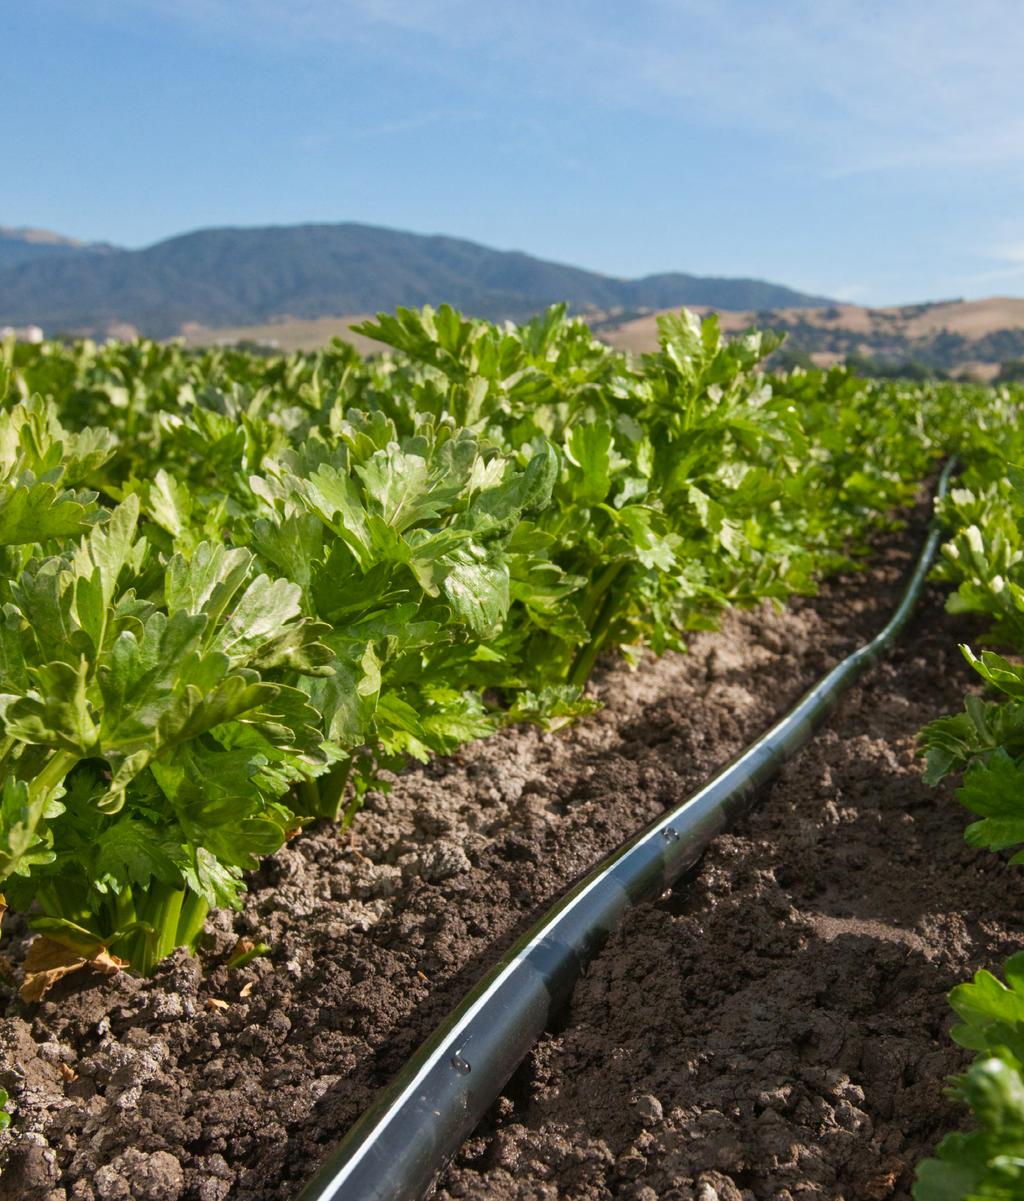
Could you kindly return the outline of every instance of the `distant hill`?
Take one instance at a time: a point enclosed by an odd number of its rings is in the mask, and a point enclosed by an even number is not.
[[[115,251],[114,247],[100,243],[85,243],[45,230],[29,228],[13,228],[0,226],[0,272],[20,264],[58,258],[76,257],[85,254],[107,254]]]
[[[190,322],[213,329],[258,324],[286,317],[308,319],[393,309],[397,306],[447,302],[473,315],[492,318],[523,318],[554,302],[567,301],[575,311],[629,314],[685,304],[735,309],[825,306],[830,301],[759,280],[711,278],[669,273],[628,281],[511,252],[498,251],[454,237],[426,236],[359,224],[309,225],[275,227],[207,229],[173,238],[141,250],[112,252],[111,247],[56,249],[73,243],[44,243],[23,238],[23,248],[35,248],[12,264],[0,258],[0,325],[36,323],[48,331],[99,332],[123,322],[154,338],[174,335]]]
[[[844,304],[838,305],[722,312],[721,323],[726,332],[738,332],[753,326],[787,332],[784,353],[805,352],[818,365],[827,366],[853,356],[865,357],[884,365],[916,363],[935,371],[957,374],[968,372],[985,378],[993,376],[1002,362],[1024,358],[1024,298],[995,297],[971,301],[949,300],[898,307],[874,309]],[[636,352],[650,351],[657,346],[657,313],[623,321],[608,320],[601,327],[600,336],[614,346]]]

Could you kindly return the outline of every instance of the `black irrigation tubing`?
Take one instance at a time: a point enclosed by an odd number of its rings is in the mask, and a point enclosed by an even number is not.
[[[332,1153],[295,1201],[414,1201],[427,1191],[437,1174],[470,1133],[567,998],[575,982],[630,906],[664,890],[695,865],[707,844],[752,806],[758,789],[810,738],[843,693],[887,652],[903,630],[920,595],[942,535],[934,522],[898,607],[876,637],[846,657],[805,694],[774,726],[725,766],[711,780],[600,863],[561,898],[510,949],[423,1044]],[[955,464],[950,459],[940,476],[936,495],[944,495]]]

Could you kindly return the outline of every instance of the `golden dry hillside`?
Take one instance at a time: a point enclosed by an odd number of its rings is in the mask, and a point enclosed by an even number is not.
[[[718,312],[725,331],[738,332],[753,326],[786,330],[790,347],[807,351],[816,362],[827,366],[853,353],[894,360],[914,359],[951,372],[973,371],[988,377],[1007,359],[1024,357],[1024,298],[994,297],[970,301],[953,301],[875,309],[845,303],[823,308],[786,308],[766,311]],[[605,323],[599,334],[608,344],[636,353],[652,350],[657,344],[656,312],[615,325]],[[704,314],[713,310],[699,305],[695,310]]]
[[[978,300],[944,302],[875,309],[849,304],[811,308],[784,308],[769,310],[717,311],[724,331],[734,334],[753,327],[786,330],[787,347],[807,352],[815,363],[826,367],[851,355],[865,355],[887,361],[914,360],[952,374],[970,373],[990,379],[1005,361],[1024,357],[1024,298],[995,297]],[[285,351],[318,349],[337,336],[354,345],[362,354],[384,349],[377,343],[353,332],[352,327],[367,319],[366,314],[304,319],[284,316],[259,324],[215,328],[191,322],[182,327],[181,335],[189,346],[225,345],[250,342]],[[619,323],[599,314],[592,320],[600,338],[615,347],[637,354],[657,347],[657,311]],[[692,306],[701,316],[715,311],[709,306]]]
[[[303,319],[284,317],[260,324],[213,328],[196,323],[188,323],[182,327],[181,335],[187,345],[197,347],[215,345],[231,345],[243,342],[253,343],[284,351],[315,350],[325,346],[334,338],[340,338],[353,345],[363,354],[382,349],[381,344],[354,332],[351,327],[369,319],[367,315],[352,315]]]

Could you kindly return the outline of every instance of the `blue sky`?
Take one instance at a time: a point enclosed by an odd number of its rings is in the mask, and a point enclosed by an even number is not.
[[[445,232],[622,276],[669,270],[759,277],[858,302],[884,304],[957,296],[1024,295],[1024,24],[1018,0],[543,0],[54,0],[8,1],[3,11],[4,164],[0,224],[38,226],[135,247],[200,226],[354,220],[426,232]]]

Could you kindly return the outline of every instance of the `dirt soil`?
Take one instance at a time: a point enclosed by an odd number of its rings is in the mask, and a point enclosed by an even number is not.
[[[68,977],[35,1007],[16,1000],[17,975],[27,939],[17,916],[4,919],[11,976],[0,980],[0,1084],[12,1094],[13,1126],[1,1139],[0,1201],[290,1201],[326,1152],[475,978],[574,876],[696,785],[760,731],[834,661],[884,622],[920,529],[883,547],[877,566],[779,614],[768,608],[728,615],[721,632],[696,636],[689,655],[606,669],[595,686],[607,708],[566,733],[517,728],[399,777],[390,796],[372,798],[353,839],[319,828],[291,842],[255,877],[243,914],[214,914],[203,958],[176,955],[153,979]],[[906,1198],[914,1160],[959,1118],[942,1096],[942,1077],[964,1062],[949,1040],[945,991],[979,965],[995,965],[1020,944],[1020,886],[999,858],[963,847],[963,815],[947,794],[923,788],[913,734],[929,718],[958,707],[968,675],[955,647],[966,631],[932,594],[894,659],[875,671],[772,788],[754,818],[714,844],[694,881],[632,914],[578,988],[566,1028],[544,1040],[437,1185],[439,1198],[665,1198],[722,1201]],[[273,953],[237,970],[221,966],[239,935],[266,939]]]

